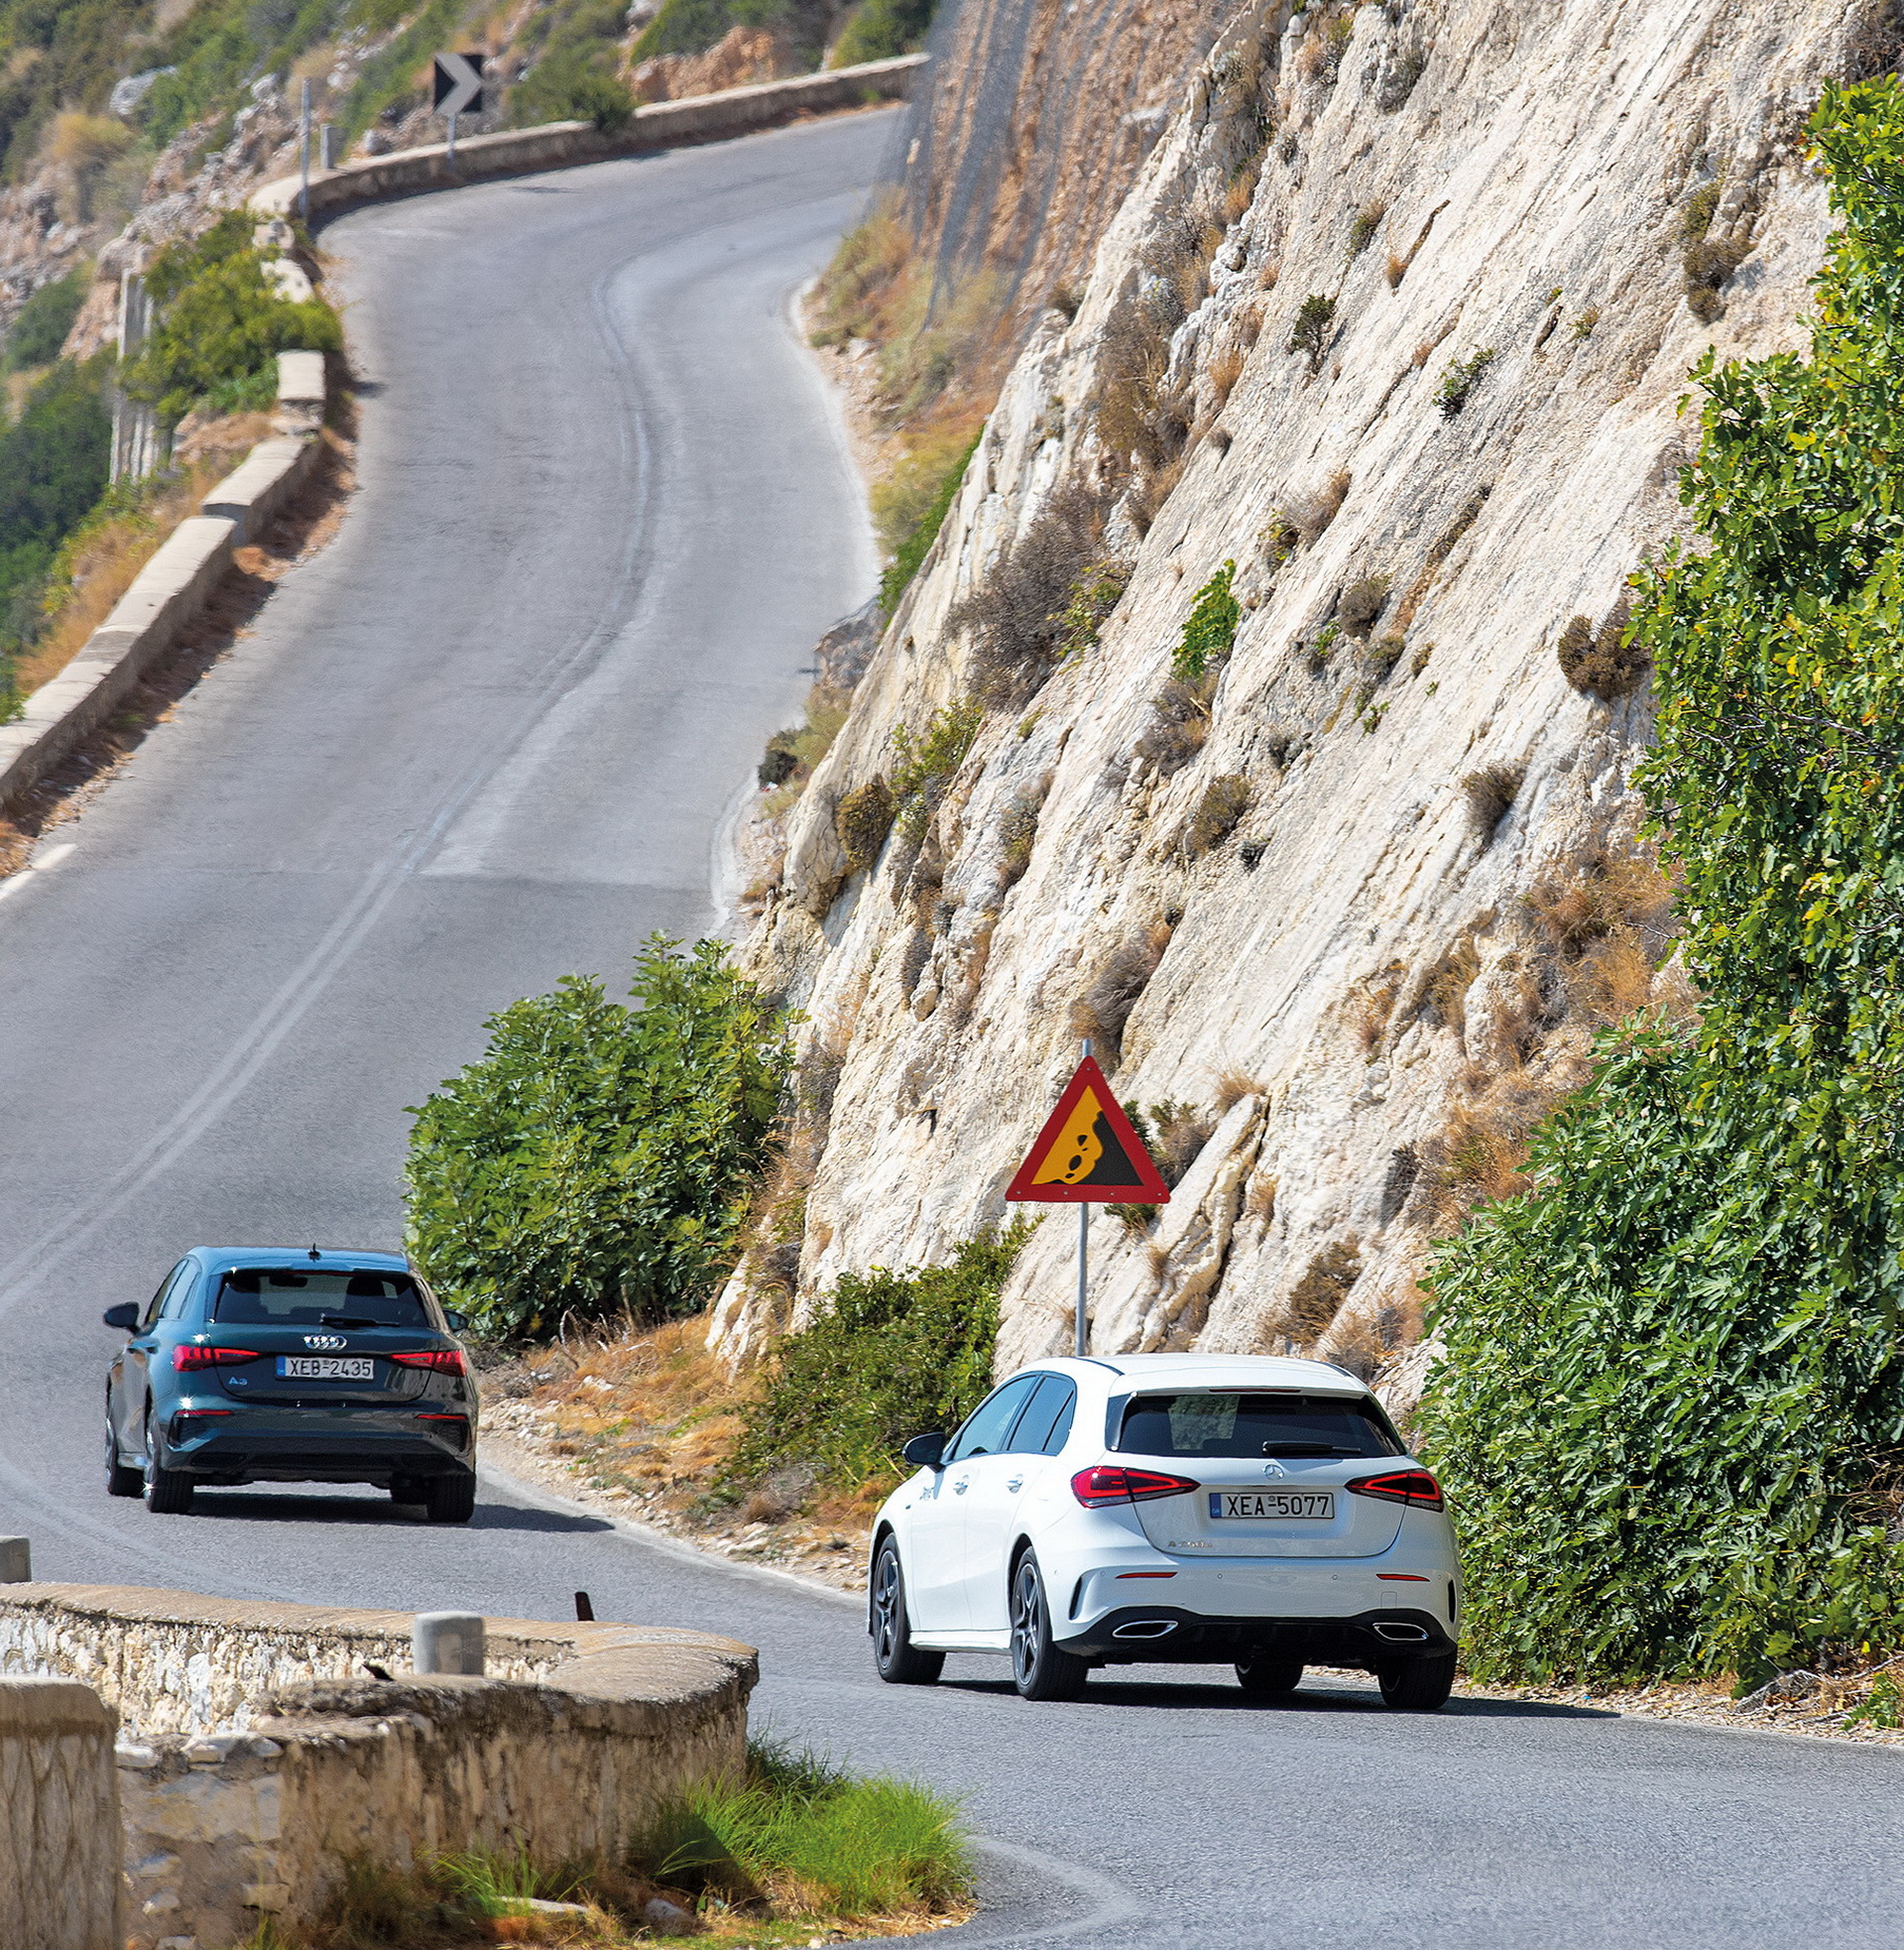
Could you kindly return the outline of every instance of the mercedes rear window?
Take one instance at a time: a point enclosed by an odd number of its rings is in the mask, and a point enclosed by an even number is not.
[[[1371,1399],[1289,1394],[1197,1394],[1135,1396],[1126,1407],[1118,1448],[1122,1451],[1163,1457],[1197,1458],[1303,1457],[1384,1457],[1406,1453],[1383,1412]]]
[[[416,1283],[408,1274],[387,1272],[306,1271],[275,1268],[234,1270],[224,1275],[212,1315],[221,1322],[351,1327],[387,1326],[429,1330],[433,1327]]]

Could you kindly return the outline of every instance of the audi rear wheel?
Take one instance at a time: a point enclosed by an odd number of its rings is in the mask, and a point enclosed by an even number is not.
[[[193,1496],[193,1482],[188,1474],[160,1466],[157,1433],[148,1419],[146,1431],[147,1458],[142,1477],[142,1486],[146,1507],[154,1514],[181,1515],[190,1512]]]
[[[476,1480],[473,1473],[465,1471],[454,1475],[433,1477],[426,1480],[424,1502],[428,1522],[436,1523],[460,1523],[469,1522],[473,1516],[476,1494]]]

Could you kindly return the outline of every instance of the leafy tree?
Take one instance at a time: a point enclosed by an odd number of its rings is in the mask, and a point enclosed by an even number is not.
[[[153,403],[163,419],[175,423],[202,400],[223,411],[268,406],[275,398],[275,354],[292,349],[334,351],[342,345],[336,314],[320,299],[293,302],[280,298],[265,277],[266,256],[252,244],[253,218],[233,210],[195,240],[170,245],[158,255],[146,276],[158,322],[121,379],[127,394]]]
[[[820,1483],[849,1489],[899,1467],[899,1446],[921,1431],[953,1429],[990,1390],[1002,1285],[1029,1230],[1021,1221],[1002,1234],[985,1233],[961,1246],[948,1266],[846,1275],[822,1300],[809,1325],[781,1341],[775,1373],[749,1409],[729,1473],[734,1482],[747,1484],[787,1465],[808,1469]]]
[[[1904,88],[1892,77],[1825,94],[1811,128],[1842,220],[1821,275],[1809,355],[1701,366],[1703,442],[1681,491],[1709,548],[1671,551],[1637,580],[1631,640],[1651,650],[1661,703],[1657,747],[1640,778],[1682,874],[1685,962],[1706,996],[1696,1036],[1645,1027],[1606,1039],[1594,1083],[1550,1122],[1533,1155],[1534,1196],[1490,1209],[1440,1253],[1432,1278],[1444,1350],[1422,1408],[1423,1440],[1449,1480],[1471,1578],[1470,1645],[1482,1669],[1529,1673],[1738,1672],[1745,1679],[1830,1642],[1904,1645],[1903,1552],[1886,1538],[1904,1481],[1904,517],[1895,492],[1904,399]]]
[[[82,365],[63,360],[37,381],[26,394],[18,420],[0,429],[0,717],[15,702],[5,669],[7,658],[32,640],[40,620],[41,589],[61,542],[82,520],[105,490],[109,468],[111,421],[104,399],[105,361],[95,360]]]
[[[486,1337],[511,1338],[551,1330],[564,1313],[596,1319],[630,1313],[649,1319],[692,1311],[722,1278],[751,1187],[766,1158],[790,1055],[783,1020],[753,985],[728,966],[722,945],[702,940],[687,956],[657,934],[636,959],[635,1010],[608,1000],[595,979],[566,977],[552,994],[516,1003],[489,1020],[489,1051],[416,1108],[408,1164],[411,1250],[426,1275]]]
[[[88,275],[84,267],[76,267],[64,276],[42,287],[26,301],[5,338],[4,365],[9,371],[24,371],[52,363],[58,358],[86,294]]]
[[[1180,683],[1194,683],[1201,679],[1212,663],[1220,663],[1232,651],[1243,612],[1232,588],[1237,563],[1228,560],[1198,592],[1172,658],[1172,674]]]

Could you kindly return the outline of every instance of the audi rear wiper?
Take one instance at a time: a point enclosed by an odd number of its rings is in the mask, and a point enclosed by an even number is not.
[[[320,1325],[349,1329],[366,1328],[380,1324],[374,1318],[327,1312],[319,1315]]]

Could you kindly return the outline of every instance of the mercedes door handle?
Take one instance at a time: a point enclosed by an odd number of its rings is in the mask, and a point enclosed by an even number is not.
[[[1021,1487],[1024,1479],[1020,1474],[1009,1480],[1006,1486],[1009,1491],[1016,1493]]]
[[[955,1481],[953,1485],[954,1493],[962,1496],[968,1488],[969,1479],[962,1478]]]

